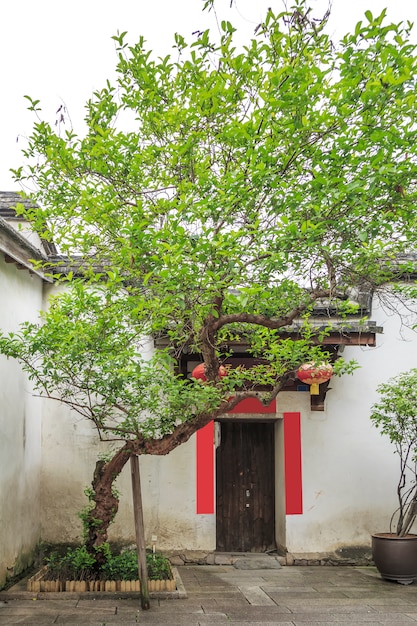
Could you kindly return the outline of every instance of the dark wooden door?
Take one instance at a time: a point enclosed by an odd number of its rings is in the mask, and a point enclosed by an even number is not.
[[[220,444],[216,451],[216,519],[217,551],[264,552],[275,548],[274,523],[275,519],[274,476],[274,424],[270,422],[246,422],[226,421],[221,423]]]

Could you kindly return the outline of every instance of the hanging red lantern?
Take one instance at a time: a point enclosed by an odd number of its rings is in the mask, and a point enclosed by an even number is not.
[[[321,363],[322,364],[307,363],[300,366],[296,374],[299,380],[306,384],[310,385],[310,395],[319,395],[319,385],[324,382],[328,381],[331,377],[333,373],[333,369],[331,364]]]
[[[191,374],[191,377],[197,380],[201,380],[203,382],[207,381],[206,375],[205,372],[205,367],[204,363],[201,363],[194,368]],[[224,366],[220,366],[219,369],[219,377],[223,377],[227,376],[227,370]]]

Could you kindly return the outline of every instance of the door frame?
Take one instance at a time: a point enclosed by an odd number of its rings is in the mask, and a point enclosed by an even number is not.
[[[286,520],[285,479],[284,452],[284,429],[283,416],[275,413],[271,414],[260,413],[256,414],[243,414],[225,415],[215,420],[215,448],[221,445],[220,436],[220,424],[227,421],[250,422],[274,422],[274,440],[273,445],[274,453],[274,477],[275,491],[274,495],[275,507],[275,516],[274,525],[275,541],[278,553],[282,554],[286,554]],[[215,541],[217,547],[217,520],[216,518]],[[216,474],[215,481],[215,485],[217,480],[217,473],[218,469],[216,464],[215,469]],[[217,493],[214,499],[217,506]]]

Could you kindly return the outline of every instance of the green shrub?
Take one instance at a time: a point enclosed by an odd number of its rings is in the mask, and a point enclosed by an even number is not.
[[[136,551],[132,550],[127,550],[112,556],[108,559],[102,569],[103,579],[110,580],[134,580],[138,578],[138,564]]]
[[[66,554],[62,556],[56,552],[52,552],[45,560],[46,565],[48,565],[49,574],[47,578],[57,580],[93,580],[96,575],[96,560],[93,555],[88,553],[85,546],[81,546],[76,548],[68,548]]]
[[[100,566],[93,555],[89,554],[84,546],[73,548],[68,548],[65,554],[61,555],[57,552],[53,552],[45,559],[45,563],[48,567],[47,579],[52,580],[134,580],[138,579],[138,563],[136,550],[125,550],[116,555],[112,553],[108,543],[102,545],[100,551],[105,555],[105,564]],[[147,558],[148,577],[152,580],[168,580],[173,578],[169,561],[160,552],[147,551],[146,560]]]
[[[153,553],[151,551],[147,553],[147,563],[148,575],[149,579],[154,580],[168,580],[173,578],[171,569],[169,561],[160,553],[157,552]]]

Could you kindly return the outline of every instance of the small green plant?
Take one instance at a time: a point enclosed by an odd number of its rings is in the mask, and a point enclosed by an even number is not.
[[[154,553],[150,551],[147,554],[147,562],[148,576],[150,580],[167,580],[172,579],[172,574],[170,564],[168,560],[160,553]]]
[[[102,569],[104,578],[108,580],[134,580],[138,578],[138,563],[136,550],[127,550],[115,555],[110,555]]]
[[[96,576],[96,560],[94,556],[88,553],[85,546],[81,546],[74,548],[68,548],[66,554],[62,556],[55,552],[51,553],[45,560],[46,565],[48,565],[48,570],[51,574],[48,578],[56,580],[93,580]]]
[[[89,554],[84,546],[73,548],[68,548],[65,554],[61,555],[57,552],[53,552],[45,559],[45,563],[48,567],[47,579],[52,580],[134,580],[138,579],[138,563],[136,550],[125,550],[117,554],[113,554],[108,543],[104,543],[99,550],[104,557],[104,564],[100,566],[93,555]],[[173,578],[169,561],[159,552],[154,553],[148,550],[147,557],[148,576],[150,580],[169,580]]]

